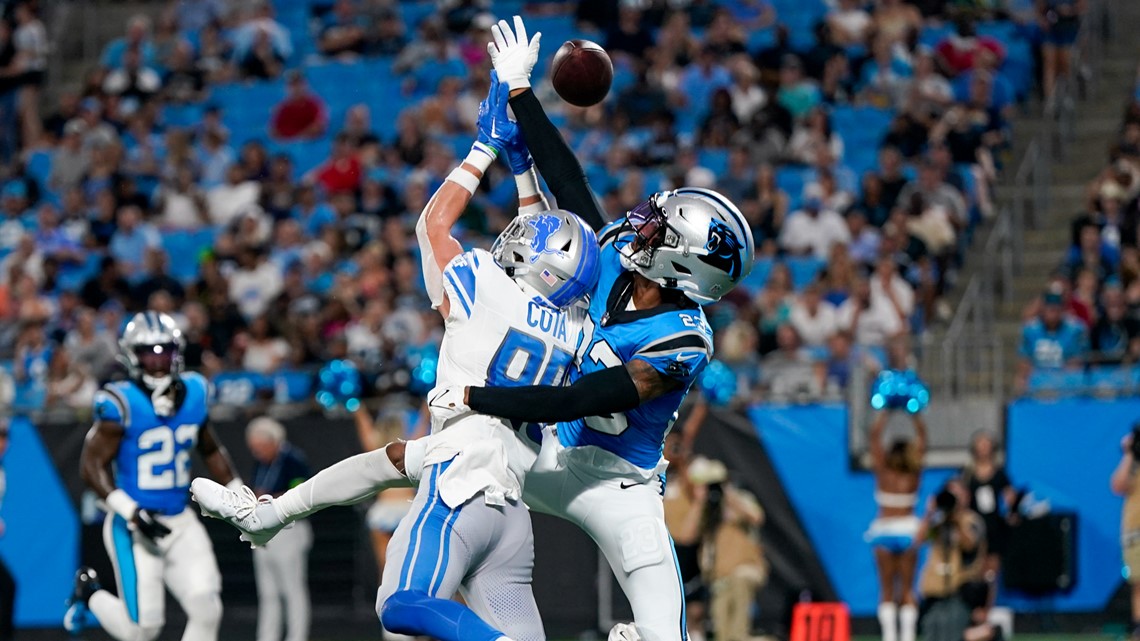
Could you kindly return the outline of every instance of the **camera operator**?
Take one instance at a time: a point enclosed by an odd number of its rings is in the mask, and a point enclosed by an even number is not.
[[[752,494],[731,484],[725,467],[722,462],[698,458],[691,463],[689,475],[693,483],[696,500],[705,506],[702,522],[701,566],[711,595],[710,604],[712,624],[718,641],[745,641],[751,638],[751,615],[756,593],[767,582],[768,568],[759,539],[759,529],[764,520],[764,513],[757,500]]]
[[[981,517],[968,508],[969,495],[961,482],[955,479],[948,482],[933,499],[923,520],[924,537],[931,546],[930,553],[920,573],[919,590],[923,599],[923,630],[926,641],[960,641],[971,622],[971,613],[962,597],[962,586],[981,582],[983,575],[982,567],[985,554],[985,525]]]
[[[1140,422],[1133,426],[1131,432],[1121,440],[1122,457],[1112,475],[1110,483],[1112,491],[1116,494],[1124,497],[1121,519],[1121,544],[1124,565],[1127,569],[1131,595],[1132,639],[1140,639],[1140,589],[1136,588],[1140,580],[1140,490],[1140,486],[1137,482],[1137,463],[1140,459]]]
[[[689,473],[689,448],[685,440],[692,426],[698,427],[706,412],[702,403],[693,409],[683,429],[670,432],[665,439],[664,452],[668,461],[667,478],[663,500],[666,524],[673,542],[685,593],[686,613],[689,637],[694,641],[705,641],[704,628],[708,597],[708,592],[703,580],[700,563],[700,545],[707,492],[698,493]]]

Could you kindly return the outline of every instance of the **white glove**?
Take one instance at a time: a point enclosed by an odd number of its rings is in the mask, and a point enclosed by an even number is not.
[[[487,49],[500,81],[506,84],[511,90],[531,87],[530,74],[537,61],[541,31],[528,40],[525,26],[521,17],[517,15],[514,18],[514,31],[504,19],[491,27],[493,42],[488,43]]]
[[[608,637],[608,641],[640,641],[641,638],[634,625],[630,623],[618,623],[610,631]]]
[[[428,395],[428,404],[433,432],[445,428],[446,424],[454,419],[470,413],[471,409],[464,400],[466,390],[465,386],[452,386],[448,387],[438,387],[430,391]]]

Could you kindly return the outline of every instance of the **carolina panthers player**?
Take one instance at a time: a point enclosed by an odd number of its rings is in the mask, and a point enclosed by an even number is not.
[[[535,458],[503,420],[469,413],[428,437],[356,456],[336,464],[275,500],[264,496],[257,503],[248,488],[236,493],[204,479],[195,479],[192,492],[206,514],[223,518],[243,531],[243,537],[258,545],[267,542],[283,525],[330,505],[360,501],[397,482],[419,482],[411,512],[402,520],[392,538],[376,607],[382,624],[391,633],[431,636],[446,641],[542,641],[545,636],[531,589],[533,541],[529,516],[521,500],[523,476]],[[516,125],[506,118],[507,91],[493,75],[489,98],[481,105],[478,140],[464,162],[454,170],[426,206],[417,227],[427,288],[434,306],[446,320],[437,378],[453,385],[488,383],[502,385],[560,384],[570,370],[587,312],[580,298],[594,287],[598,273],[598,241],[589,226],[568,211],[546,210],[525,144],[518,142]],[[523,212],[499,237],[489,253],[478,249],[465,252],[451,233],[492,160],[505,152],[516,175]],[[460,589],[471,609],[449,599]]]
[[[593,538],[609,562],[633,609],[636,629],[621,623],[611,634],[612,638],[678,641],[686,638],[683,589],[663,513],[663,440],[687,391],[712,356],[712,334],[701,307],[722,297],[750,271],[755,250],[749,226],[735,206],[720,194],[706,189],[683,188],[653,195],[600,232],[602,273],[591,298],[576,380],[568,387],[545,385],[504,387],[440,387],[428,395],[434,422],[449,423],[469,410],[521,422],[558,423],[555,429],[547,428],[536,463],[528,475],[526,502],[533,507],[575,522]],[[528,40],[522,18],[514,17],[514,32],[504,20],[491,29],[495,40],[488,48],[500,79],[512,88],[510,103],[536,163],[560,206],[571,208],[597,228],[605,221],[580,165],[530,89],[529,74],[537,58],[540,33]]]
[[[165,585],[184,608],[188,618],[182,641],[216,641],[222,612],[220,576],[208,535],[195,512],[188,508],[191,451],[197,450],[214,479],[237,488],[242,484],[226,450],[218,442],[207,424],[208,382],[198,373],[183,372],[184,337],[171,316],[149,311],[136,314],[126,326],[120,339],[120,359],[128,366],[129,380],[107,384],[94,396],[94,421],[81,454],[81,476],[107,506],[103,538],[114,568],[118,597],[100,587],[93,569],[81,568],[77,573],[75,591],[64,624],[69,631],[78,632],[85,624],[88,609],[111,636],[121,641],[149,641],[156,638],[164,625]]]

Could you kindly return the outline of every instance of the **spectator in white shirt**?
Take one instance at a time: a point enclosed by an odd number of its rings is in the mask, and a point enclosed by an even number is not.
[[[871,292],[871,284],[865,276],[861,276],[856,279],[852,294],[838,309],[837,314],[839,327],[842,331],[851,332],[857,345],[864,346],[881,347],[891,338],[905,331],[906,327],[895,310],[881,298],[876,299]]]
[[[226,171],[226,182],[209,190],[206,195],[210,219],[215,225],[226,226],[241,214],[245,208],[258,203],[260,196],[260,183],[247,179],[243,170],[239,164],[235,163],[229,166]]]
[[[189,164],[183,164],[176,171],[174,176],[163,181],[155,193],[155,208],[159,212],[158,221],[163,229],[197,229],[210,224],[210,220],[205,192],[196,184],[193,166]]]
[[[229,281],[229,299],[234,302],[240,313],[248,319],[255,318],[264,314],[273,300],[283,289],[283,278],[280,268],[272,262],[267,260],[262,252],[257,249],[248,247],[241,250],[238,256],[238,267],[231,275]]]
[[[829,302],[822,300],[821,285],[816,281],[807,286],[794,302],[791,308],[789,320],[804,344],[809,347],[824,347],[831,336],[838,331],[838,321],[835,306]]]
[[[242,358],[242,368],[249,371],[265,374],[271,373],[282,367],[290,353],[290,346],[285,340],[276,334],[267,319],[262,315],[252,320],[244,342],[244,352]]]
[[[866,213],[862,209],[854,208],[847,213],[846,220],[851,240],[848,248],[850,257],[858,263],[866,265],[872,264],[878,254],[882,236],[876,228],[868,224]]]
[[[830,27],[835,44],[842,46],[849,46],[865,43],[872,25],[871,15],[863,9],[859,0],[838,0],[838,6],[827,15],[827,22]]]
[[[822,203],[816,199],[806,199],[803,204],[803,209],[788,217],[781,232],[779,244],[786,252],[794,254],[810,254],[821,259],[827,259],[832,244],[849,244],[850,236],[847,225],[839,214],[831,210],[822,209]]]
[[[822,107],[814,107],[796,126],[788,143],[787,154],[791,161],[812,166],[826,166],[843,159],[845,149],[844,142],[841,136],[833,131],[829,117]]]

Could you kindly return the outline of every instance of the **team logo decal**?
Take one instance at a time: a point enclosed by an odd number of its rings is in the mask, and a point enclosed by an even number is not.
[[[709,234],[705,247],[707,254],[698,257],[704,262],[729,274],[732,279],[738,278],[743,270],[743,261],[741,244],[737,236],[727,224],[720,220],[715,218],[710,221]]]
[[[559,218],[553,215],[546,214],[534,217],[527,221],[527,224],[533,228],[536,232],[530,243],[531,248],[534,252],[530,259],[530,262],[536,262],[539,255],[546,253],[559,253],[560,250],[548,246],[551,235],[560,229],[561,225]]]

